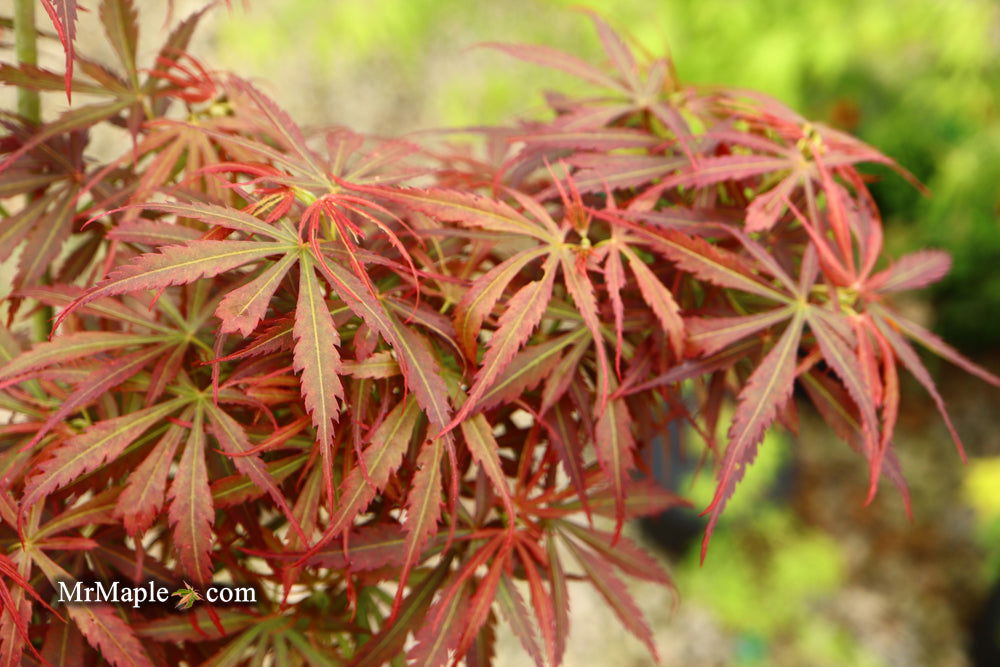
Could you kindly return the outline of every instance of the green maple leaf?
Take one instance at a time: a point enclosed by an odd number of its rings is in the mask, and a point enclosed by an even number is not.
[[[184,587],[174,592],[171,596],[177,596],[181,599],[177,602],[176,608],[186,610],[191,608],[195,602],[202,600],[202,596],[188,583],[185,580]]]

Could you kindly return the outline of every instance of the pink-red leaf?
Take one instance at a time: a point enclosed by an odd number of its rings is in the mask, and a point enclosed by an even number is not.
[[[685,334],[685,328],[684,323],[680,316],[680,308],[670,291],[631,249],[626,248],[625,254],[643,298],[653,311],[667,335],[677,356],[681,356]]]
[[[152,667],[152,663],[143,647],[130,626],[123,621],[116,613],[114,607],[102,604],[86,605],[72,605],[66,608],[68,613],[86,639],[99,653],[102,658],[116,667]]]
[[[257,454],[251,452],[252,447],[242,426],[231,416],[213,403],[208,403],[206,407],[211,425],[211,431],[225,453],[229,454],[237,470],[268,494],[289,521],[292,527],[305,542],[305,538],[298,523],[280,490],[278,488],[266,465]]]
[[[508,521],[512,526],[516,516],[507,480],[500,461],[498,444],[492,432],[492,428],[484,415],[478,414],[461,423],[461,430],[466,444],[472,456],[492,483],[495,490],[501,499],[508,513]]]
[[[138,75],[136,67],[136,55],[138,36],[137,14],[131,0],[103,0],[100,9],[100,18],[105,30],[108,41],[117,54],[124,69],[134,84],[138,84]]]
[[[42,4],[49,16],[54,26],[65,51],[65,87],[68,101],[71,101],[71,87],[73,76],[73,66],[75,58],[74,49],[74,44],[76,33],[77,0],[42,0]]]
[[[537,667],[544,667],[544,661],[537,639],[535,629],[530,622],[527,608],[523,599],[512,580],[506,573],[502,573],[496,591],[495,597],[501,613],[524,648],[531,657]]]
[[[693,317],[686,320],[689,335],[688,340],[693,349],[700,355],[710,355],[726,347],[732,343],[748,337],[788,319],[793,312],[789,306],[743,316],[707,318]]]
[[[482,46],[493,48],[525,61],[548,68],[561,70],[588,82],[604,88],[623,93],[627,93],[627,88],[614,79],[588,63],[570,55],[549,47],[534,45],[491,43],[487,43]]]
[[[367,479],[361,466],[355,466],[342,483],[337,506],[325,535],[320,544],[327,542],[328,538],[338,534],[351,526],[356,518],[370,503],[378,491],[385,487],[390,477],[398,468],[413,436],[419,414],[417,403],[410,397],[396,404],[371,436],[369,444],[363,455]]]
[[[275,291],[297,258],[294,254],[287,254],[266,269],[258,276],[241,287],[229,292],[222,300],[216,310],[216,315],[222,320],[221,329],[223,333],[238,331],[244,336],[249,336],[266,313]]]
[[[578,546],[571,541],[566,541],[568,548],[580,564],[587,578],[611,607],[626,629],[644,643],[655,660],[659,661],[652,633],[641,611],[627,590],[623,582],[617,577],[598,559],[589,551]]]
[[[205,459],[205,438],[202,409],[198,409],[175,477],[171,485],[169,519],[174,528],[174,539],[185,574],[201,584],[211,580],[212,568],[210,555],[212,548],[212,528],[215,516]]]
[[[543,277],[524,286],[510,299],[504,312],[499,321],[499,326],[490,339],[487,351],[467,399],[446,431],[451,429],[468,416],[499,374],[507,365],[541,320],[551,296],[555,275],[555,256],[550,256],[545,265]]]
[[[334,493],[332,472],[333,460],[333,425],[338,418],[340,407],[339,400],[344,398],[344,390],[339,378],[340,358],[337,347],[340,339],[329,310],[321,291],[310,261],[305,259],[300,265],[300,286],[293,333],[296,340],[294,355],[295,369],[301,372],[301,386],[307,409],[312,416],[322,457],[325,487],[331,510],[333,505]]]
[[[867,286],[885,292],[890,292],[921,288],[937,282],[947,274],[951,266],[951,257],[943,251],[931,250],[925,250],[907,255],[903,257],[889,268],[871,277]]]
[[[148,529],[158,514],[163,505],[170,466],[184,433],[184,428],[172,423],[168,429],[142,463],[130,475],[124,489],[119,496],[114,512],[115,516],[123,519],[127,532],[134,537]]]
[[[206,241],[193,242],[182,246],[164,246],[156,253],[148,253],[117,269],[106,279],[77,299],[59,315],[56,325],[73,309],[102,297],[142,290],[154,289],[193,282],[204,277],[212,277],[248,263],[272,255],[296,251],[298,247],[278,243],[239,241]]]
[[[240,210],[212,204],[202,203],[167,202],[153,202],[142,204],[142,208],[176,215],[180,217],[196,219],[211,225],[242,232],[248,235],[260,235],[278,241],[295,242],[295,238],[290,234],[262,220]]]
[[[632,421],[624,399],[619,398],[609,401],[604,412],[597,419],[595,431],[595,447],[599,463],[611,487],[615,502],[615,513],[616,517],[615,540],[619,537],[626,514],[625,509],[625,501],[630,473],[634,466],[635,442],[632,435]]]
[[[138,345],[143,345],[161,340],[163,336],[108,332],[80,332],[58,337],[51,341],[37,344],[29,351],[19,354],[0,368],[0,384],[35,370],[84,358],[91,357],[107,351]]]
[[[37,465],[37,471],[27,482],[21,504],[22,508],[31,508],[44,496],[74,480],[78,477],[97,468],[107,461],[114,459],[149,427],[169,414],[181,404],[181,400],[177,399],[95,424],[82,433],[71,437],[56,449],[52,457]]]
[[[467,226],[533,238],[546,243],[558,242],[559,232],[547,216],[539,222],[533,221],[506,203],[475,194],[437,188],[423,190],[412,188],[384,192],[385,197],[405,204],[414,209],[441,221],[461,223]]]
[[[522,251],[505,260],[475,280],[456,307],[454,319],[461,346],[466,355],[471,359],[476,359],[477,340],[483,320],[489,315],[511,280],[520,274],[530,262],[547,252],[546,248],[541,247]]]
[[[399,587],[393,607],[394,613],[398,610],[403,590],[411,570],[418,564],[423,548],[431,534],[436,528],[441,512],[441,499],[443,482],[441,466],[446,444],[442,438],[436,438],[423,446],[416,463],[417,467],[407,499],[407,512],[404,527],[407,533],[406,538],[404,564],[400,577]]]
[[[679,268],[694,275],[701,280],[721,286],[735,289],[783,302],[789,301],[788,297],[764,283],[754,275],[747,262],[735,254],[712,245],[700,238],[689,237],[671,230],[664,230],[661,234],[651,238],[650,245],[676,263]]]
[[[774,421],[778,411],[791,397],[794,383],[797,354],[803,326],[804,310],[797,310],[782,336],[749,377],[739,395],[738,403],[728,435],[729,442],[719,470],[715,495],[711,503],[704,513],[711,513],[702,546],[702,559],[704,559],[712,532],[726,502],[743,476],[746,465],[752,461],[766,428]]]

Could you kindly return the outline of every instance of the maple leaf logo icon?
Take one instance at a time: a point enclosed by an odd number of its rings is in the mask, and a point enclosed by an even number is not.
[[[203,599],[201,595],[190,584],[185,581],[183,588],[176,590],[171,596],[176,596],[180,598],[176,606],[177,609],[188,610],[198,601]]]

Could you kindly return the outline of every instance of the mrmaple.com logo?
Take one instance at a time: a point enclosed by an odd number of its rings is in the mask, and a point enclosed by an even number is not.
[[[251,586],[231,586],[216,584],[207,587],[203,594],[185,581],[182,587],[171,592],[171,588],[155,581],[150,581],[137,585],[123,584],[117,581],[107,583],[100,581],[87,582],[79,581],[57,581],[58,602],[65,604],[94,604],[98,603],[129,604],[134,608],[149,604],[166,603],[173,597],[179,598],[175,606],[179,609],[189,609],[197,602],[203,600],[211,604],[255,604],[257,600],[257,590]]]

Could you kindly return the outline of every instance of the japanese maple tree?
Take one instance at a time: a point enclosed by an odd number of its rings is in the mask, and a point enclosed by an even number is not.
[[[621,576],[670,584],[663,567],[620,532],[624,521],[685,502],[642,476],[644,455],[671,420],[685,420],[712,444],[718,482],[702,549],[768,428],[794,424],[798,385],[838,435],[866,458],[873,497],[883,476],[907,494],[892,440],[900,399],[898,368],[906,368],[931,394],[962,452],[943,402],[913,342],[999,387],[1000,379],[975,366],[931,333],[892,309],[892,294],[929,285],[947,273],[950,258],[934,250],[885,261],[880,217],[856,164],[875,161],[907,173],[871,147],[753,92],[683,86],[666,58],[640,59],[600,17],[592,17],[608,61],[597,66],[542,46],[491,45],[518,59],[568,72],[594,87],[585,100],[550,94],[551,118],[480,130],[477,144],[368,138],[341,127],[306,133],[273,101],[245,79],[207,69],[185,52],[204,10],[176,24],[151,62],[140,62],[136,8],[131,0],[93,2],[118,62],[99,63],[74,48],[76,0],[42,0],[67,55],[64,72],[41,68],[28,56],[0,65],[0,80],[21,92],[20,113],[2,112],[0,260],[17,258],[0,334],[0,542],[1,664],[74,664],[90,652],[115,665],[238,664],[267,656],[277,664],[491,663],[496,626],[502,616],[536,664],[560,664],[569,627],[568,580],[587,580],[655,656],[653,638]],[[166,581],[182,601],[138,607],[56,605],[58,581]],[[213,581],[254,586],[262,595],[254,606],[207,605],[198,592]],[[102,164],[87,155],[88,137],[98,127],[120,136],[120,156]],[[34,100],[38,92],[91,99],[42,123]],[[726,443],[712,440],[725,401],[736,403]],[[20,24],[18,39],[34,41],[34,28]]]

